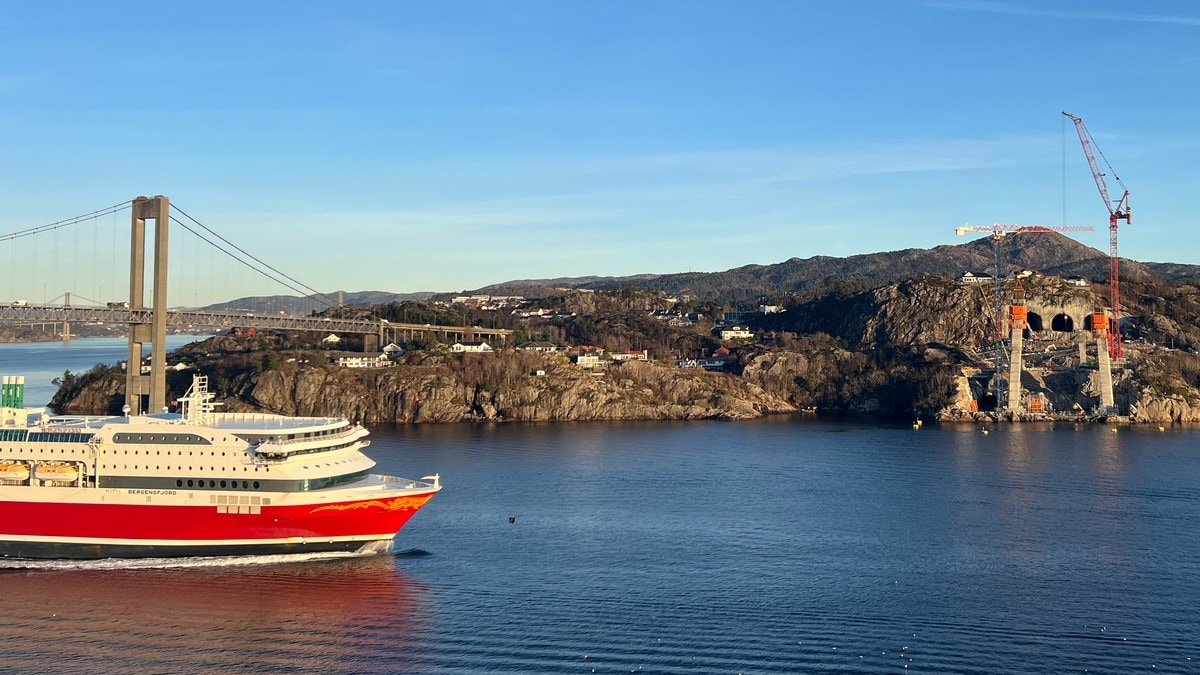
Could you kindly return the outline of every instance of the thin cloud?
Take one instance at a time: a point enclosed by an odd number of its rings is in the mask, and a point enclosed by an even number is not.
[[[1005,2],[996,2],[985,0],[925,0],[921,5],[936,9],[979,12],[986,13],[1064,19],[1076,19],[1118,22],[1152,23],[1191,26],[1200,26],[1200,17],[1179,15],[1143,14],[1120,12],[1057,10],[1017,5]]]

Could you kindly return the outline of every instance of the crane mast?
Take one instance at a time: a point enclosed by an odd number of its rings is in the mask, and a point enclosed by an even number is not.
[[[1112,308],[1111,326],[1109,332],[1109,354],[1117,360],[1122,357],[1122,345],[1120,327],[1118,228],[1119,221],[1124,220],[1126,224],[1130,224],[1129,191],[1095,144],[1082,119],[1064,111],[1063,115],[1072,120],[1094,179],[1105,206],[1109,213],[1110,275],[1110,301]],[[1097,153],[1103,159],[1113,177],[1124,191],[1121,197],[1114,205],[1105,180],[1105,173],[1101,171],[1096,158]]]

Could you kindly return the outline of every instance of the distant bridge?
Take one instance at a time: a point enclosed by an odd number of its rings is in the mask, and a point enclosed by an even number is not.
[[[428,324],[395,323],[379,319],[350,319],[309,316],[303,317],[280,314],[268,315],[234,311],[221,312],[166,309],[166,326],[173,328],[187,327],[246,328],[357,334],[368,336],[366,343],[367,351],[377,350],[380,345],[403,336],[410,338],[422,334],[433,334],[449,339],[465,340],[480,339],[497,339],[504,342],[514,331],[472,326],[451,326]],[[0,322],[28,324],[62,323],[68,326],[73,323],[93,323],[137,325],[152,324],[154,315],[154,309],[134,309],[91,306],[41,305],[0,306]],[[372,345],[371,335],[380,341]]]

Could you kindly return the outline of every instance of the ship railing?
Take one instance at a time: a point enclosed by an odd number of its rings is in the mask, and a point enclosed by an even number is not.
[[[92,427],[93,424],[98,424],[112,420],[113,416],[84,416],[65,415],[61,416],[54,416],[46,418],[46,423],[52,426],[67,426]]]
[[[311,436],[304,438],[278,438],[263,442],[262,445],[292,445],[304,443],[323,442],[333,440],[339,440],[353,435],[362,427],[356,426],[350,426],[338,432],[320,436]]]
[[[334,424],[340,422],[344,422],[345,418],[331,417],[290,417],[282,415],[266,413],[238,412],[222,412],[214,415],[214,422],[247,423],[251,422],[264,424],[264,428],[268,423],[277,423],[278,428],[301,428],[296,422],[302,422],[304,426],[318,426]]]
[[[266,441],[261,442],[253,448],[258,455],[282,459],[296,456],[336,451],[354,447],[361,449],[370,445],[370,440],[352,435],[322,437],[320,440],[326,441],[331,440],[336,443],[323,442],[314,444],[310,443],[310,447],[304,447],[297,444],[304,441],[298,439],[292,442],[292,447],[288,448],[286,442]],[[311,441],[317,439],[305,439]],[[346,441],[340,443],[336,441]]]
[[[431,488],[440,489],[440,474],[435,474],[431,476],[424,476],[420,480],[386,475],[379,475],[380,482],[386,486],[390,487],[407,489],[424,488]]]

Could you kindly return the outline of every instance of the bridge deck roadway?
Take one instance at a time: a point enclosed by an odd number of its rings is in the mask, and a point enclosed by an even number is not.
[[[184,310],[167,310],[167,327],[177,327],[252,328],[380,335],[386,332],[433,333],[451,336],[464,336],[468,333],[479,338],[494,337],[505,339],[512,334],[512,330],[465,326],[395,323],[378,320],[346,319],[281,315],[265,315],[240,312],[211,312]],[[0,306],[0,322],[13,323],[85,323],[150,324],[153,311],[146,309],[125,309],[94,307],[70,307],[47,305],[30,305],[26,306]]]

